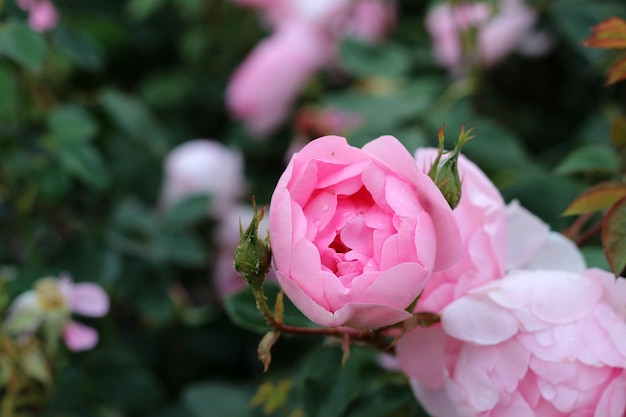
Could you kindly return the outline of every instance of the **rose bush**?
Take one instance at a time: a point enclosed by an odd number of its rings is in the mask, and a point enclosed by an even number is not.
[[[456,300],[443,310],[441,324],[405,335],[397,345],[399,367],[410,377],[412,388],[426,410],[435,417],[478,416],[574,416],[623,417],[626,410],[626,318],[624,311],[626,296],[626,281],[614,279],[613,274],[593,268],[582,273],[543,270],[515,272],[481,287]]]
[[[361,148],[350,147],[344,137],[326,136],[313,141],[293,156],[274,191],[270,207],[270,239],[278,281],[287,295],[308,318],[322,326],[347,326],[362,329],[378,328],[399,322],[412,316],[405,310],[420,293],[432,272],[448,268],[459,259],[461,248],[461,238],[450,208],[439,190],[428,176],[418,169],[414,159],[394,137],[384,135]]]

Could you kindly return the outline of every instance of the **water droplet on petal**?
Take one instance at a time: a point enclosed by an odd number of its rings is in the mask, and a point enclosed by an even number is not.
[[[328,204],[324,204],[322,207],[322,208],[323,211],[327,211],[329,209],[329,205]]]

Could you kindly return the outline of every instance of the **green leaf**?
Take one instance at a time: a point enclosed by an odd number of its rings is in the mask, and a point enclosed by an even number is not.
[[[10,66],[5,64],[0,64],[0,91],[2,92],[0,95],[0,120],[14,122],[18,115],[18,90],[17,85],[18,82]]]
[[[619,168],[619,159],[616,153],[611,147],[603,145],[588,145],[571,152],[556,168],[554,173],[562,175],[581,173],[608,174],[612,174],[617,172]]]
[[[401,91],[394,91],[381,95],[374,95],[362,92],[351,91],[328,95],[322,105],[352,112],[361,115],[365,125],[358,131],[366,132],[366,135],[352,134],[349,139],[351,144],[355,146],[361,146],[377,135],[389,134],[391,130],[397,130],[400,125],[409,122],[414,122],[425,111],[430,108],[435,99],[441,92],[441,83],[436,79],[427,78],[402,87]]]
[[[257,309],[254,297],[250,289],[247,288],[237,293],[224,298],[224,305],[227,313],[232,321],[239,326],[260,334],[264,334],[270,330],[260,313]],[[288,299],[284,299],[284,323],[287,325],[293,325],[303,327],[320,327],[309,321]],[[280,289],[278,285],[272,282],[266,281],[263,288],[268,299],[268,304],[271,309],[274,305],[277,295]]]
[[[23,352],[21,359],[22,366],[26,374],[38,381],[47,384],[50,382],[50,371],[44,355],[37,345],[32,345]]]
[[[167,211],[164,221],[167,226],[177,230],[191,225],[207,218],[210,202],[210,196],[203,194],[199,194],[188,197],[178,202],[171,209]]]
[[[100,97],[100,101],[102,105],[120,129],[126,133],[129,137],[150,151],[158,155],[164,154],[167,146],[168,141],[164,131],[157,121],[153,114],[146,108],[142,102],[133,97],[114,90],[105,90]]]
[[[602,225],[602,243],[605,255],[612,272],[617,276],[621,275],[626,267],[626,197],[624,197],[617,202],[606,212]]]
[[[313,353],[308,361],[308,365],[301,373],[302,379],[299,386],[301,399],[308,417],[340,417],[344,415],[349,406],[357,397],[363,381],[360,374],[363,351],[356,348],[344,367],[341,366],[343,353],[338,347],[322,347]]]
[[[163,388],[154,374],[147,368],[141,365],[139,361],[127,350],[122,348],[122,344],[118,344],[118,347],[105,350],[95,358],[94,363],[93,375],[99,375],[92,380],[95,384],[94,391],[97,395],[97,400],[106,405],[124,409],[128,412],[150,408],[154,408],[165,396]]]
[[[96,149],[88,144],[83,145],[67,146],[60,150],[59,159],[66,170],[81,180],[87,185],[94,189],[99,190],[104,189],[109,182],[109,177],[103,161]]]
[[[351,38],[347,38],[340,44],[340,62],[351,73],[358,76],[367,76],[382,75],[392,77],[397,77],[406,73],[410,66],[410,54],[400,46],[390,43],[382,45],[376,45],[359,41]]]
[[[10,21],[0,26],[0,53],[9,57],[18,63],[33,71],[39,71],[43,65],[46,52],[46,46],[43,37],[24,22]]]
[[[404,407],[409,407],[415,402],[415,398],[408,384],[401,385],[393,384],[387,384],[383,385],[377,384],[375,387],[363,393],[349,410],[343,417],[386,417],[391,415]]]
[[[211,382],[188,387],[183,393],[183,403],[185,407],[193,417],[241,417],[252,416],[252,411],[248,405],[250,398],[250,392],[239,387],[225,383]]]
[[[98,126],[93,118],[83,107],[75,105],[66,105],[55,108],[55,110],[48,114],[47,123],[49,128],[55,136],[61,146],[85,143],[92,139],[98,133]]]
[[[200,267],[206,262],[207,256],[207,252],[200,240],[189,236],[177,236],[165,235],[156,240],[148,249],[152,257],[155,262],[164,261],[169,261],[183,266],[196,267]]]
[[[134,19],[138,21],[142,21],[149,17],[160,8],[165,4],[165,0],[131,0],[127,2],[126,9],[129,15]]]
[[[80,31],[67,27],[58,27],[51,33],[57,47],[76,65],[80,68],[92,72],[97,72],[102,69],[104,62],[104,50],[101,44],[97,41],[88,32]]]
[[[626,196],[626,185],[614,181],[600,183],[586,190],[581,194],[568,206],[563,215],[573,215],[584,214],[607,209],[623,197]]]
[[[584,246],[580,249],[586,262],[588,268],[598,268],[608,270],[609,266],[603,250],[600,246]]]

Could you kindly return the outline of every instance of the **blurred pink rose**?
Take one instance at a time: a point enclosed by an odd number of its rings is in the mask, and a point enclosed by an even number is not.
[[[545,52],[548,44],[544,36],[538,38],[532,30],[537,18],[536,11],[526,6],[523,0],[500,0],[495,11],[487,2],[460,3],[456,7],[446,3],[437,6],[430,10],[426,18],[426,25],[434,44],[434,51],[436,62],[455,73],[460,73],[470,65],[475,64],[487,67],[493,66],[519,47],[523,47],[525,52],[536,55]],[[475,52],[470,52],[468,56],[463,56],[461,41],[462,32],[471,28],[476,28],[478,32]]]
[[[387,0],[358,0],[353,3],[351,13],[346,22],[344,32],[348,35],[366,42],[379,42],[386,36],[388,32],[395,23],[396,17],[396,5],[395,1]]]
[[[74,284],[69,276],[65,275],[56,279],[51,277],[42,279],[36,282],[33,290],[28,291],[18,296],[13,302],[9,311],[9,316],[5,324],[11,333],[26,334],[34,332],[41,326],[61,327],[62,336],[68,348],[73,351],[81,351],[93,348],[98,343],[98,332],[92,328],[71,320],[71,312],[90,317],[100,317],[106,315],[109,309],[109,299],[106,293],[99,285],[92,283],[82,283]]]
[[[245,122],[251,134],[257,137],[267,136],[285,120],[298,94],[310,77],[327,62],[331,56],[332,45],[327,37],[314,26],[301,22],[290,22],[283,25],[271,36],[258,45],[241,66],[237,69],[230,82],[227,92],[228,106],[234,117]]]
[[[443,310],[441,325],[415,331],[402,337],[397,346],[398,363],[402,371],[408,375],[414,392],[426,410],[434,417],[480,416],[489,417],[564,417],[568,416],[623,417],[626,411],[626,318],[626,280],[617,280],[605,271],[590,269],[581,274],[562,271],[520,271],[481,287],[458,299]]]
[[[59,18],[58,12],[51,0],[17,0],[17,4],[20,8],[29,13],[28,21],[30,26],[35,30],[41,32],[47,31],[53,28],[57,25]]]
[[[463,245],[463,255],[460,261],[447,270],[434,273],[425,288],[418,305],[419,310],[424,311],[437,312],[469,289],[503,276],[505,271],[507,240],[507,227],[506,206],[501,194],[485,174],[472,162],[462,154],[458,161],[459,176],[462,181],[462,190],[460,202],[452,212],[461,232]],[[437,154],[437,150],[433,148],[422,148],[416,152],[417,167],[424,172],[428,171]]]
[[[278,280],[287,295],[310,320],[323,326],[346,326],[362,329],[378,328],[408,319],[410,315],[405,309],[417,298],[432,272],[450,267],[461,256],[460,235],[448,204],[430,178],[418,170],[414,159],[394,137],[384,136],[370,142],[361,149],[349,146],[344,137],[326,136],[313,141],[295,154],[279,181],[272,197],[270,208],[270,241]]]
[[[228,213],[245,190],[243,171],[243,158],[240,153],[216,141],[205,139],[198,139],[188,141],[171,150],[165,161],[164,168],[165,174],[160,197],[160,204],[165,210],[169,209],[182,200],[193,195],[206,194],[211,197],[210,213],[219,217]]]

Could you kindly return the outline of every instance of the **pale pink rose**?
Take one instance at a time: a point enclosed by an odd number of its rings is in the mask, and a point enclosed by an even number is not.
[[[443,310],[441,325],[415,331],[401,338],[397,346],[398,365],[409,377],[414,393],[425,409],[434,417],[460,417],[471,416],[494,417],[623,417],[626,412],[626,333],[626,280],[616,280],[610,273],[593,268],[580,274],[563,271],[520,271],[481,287],[458,299]]]
[[[521,269],[529,270],[542,269],[560,270],[580,273],[586,269],[586,263],[582,254],[574,242],[559,233],[550,230],[549,226],[531,213],[514,200],[508,205],[506,210],[508,231],[506,270]]]
[[[326,136],[313,141],[295,154],[278,182],[270,204],[270,240],[278,281],[291,301],[312,321],[323,326],[346,326],[362,329],[378,328],[405,320],[411,316],[405,309],[417,298],[432,272],[448,268],[456,262],[461,254],[461,242],[458,228],[447,203],[430,178],[418,170],[415,161],[398,140],[390,136],[384,136],[368,143],[361,149],[349,146],[344,137]]]
[[[537,15],[536,11],[526,6],[522,0],[500,0],[500,6],[499,13],[492,18],[488,23],[481,28],[478,42],[480,59],[483,65],[490,67],[503,60],[508,54],[517,49],[525,38],[531,31],[537,19]]]
[[[396,17],[396,5],[395,1],[389,0],[358,0],[353,3],[351,13],[346,22],[344,31],[346,35],[368,42],[379,42],[384,38],[395,23]]]
[[[442,4],[430,10],[426,18],[426,25],[433,42],[435,60],[441,65],[458,74],[469,66],[474,64],[485,67],[491,67],[497,64],[512,52],[520,48],[533,55],[544,53],[550,46],[545,36],[541,37],[533,36],[533,27],[537,19],[537,12],[525,5],[523,0],[500,0],[495,11],[487,2],[460,3],[456,6]],[[461,44],[462,33],[471,29],[477,30],[477,43],[474,47],[474,51],[464,56]]]
[[[244,122],[253,136],[264,137],[268,135],[284,122],[298,94],[312,75],[319,69],[326,64],[331,56],[331,45],[328,38],[314,26],[300,22],[292,22],[281,26],[275,33],[258,45],[237,70],[230,81],[227,92],[228,107],[235,118]]]
[[[244,230],[248,227],[253,217],[253,210],[251,206],[241,205],[232,210],[222,219],[217,231],[215,240],[217,244],[217,256],[213,272],[213,288],[220,299],[228,295],[233,294],[247,286],[244,280],[234,269],[233,255],[236,247],[240,239],[240,224]],[[269,222],[267,218],[264,218],[259,225],[258,237],[264,240],[268,234]],[[272,274],[270,271],[265,279],[271,279]]]
[[[492,9],[487,3],[479,2],[474,2],[470,3],[462,3],[455,7],[445,3],[432,8],[426,15],[426,27],[433,41],[435,59],[439,65],[443,66],[456,73],[460,72],[463,68],[469,64],[464,58],[461,43],[461,32],[468,30],[472,27],[478,27],[487,22],[492,13]]]
[[[459,175],[462,181],[462,189],[461,198],[453,214],[461,232],[464,250],[462,259],[449,269],[435,273],[428,282],[417,306],[417,311],[439,312],[447,305],[468,291],[491,281],[501,279],[508,270],[519,269],[533,270],[539,269],[564,270],[574,272],[581,272],[587,267],[582,254],[573,242],[559,233],[550,231],[549,226],[514,201],[506,207],[500,193],[485,174],[473,163],[461,154],[458,163]],[[423,148],[416,151],[416,163],[423,172],[427,173],[438,152],[433,148]]]
[[[499,191],[482,171],[462,154],[458,161],[458,170],[462,183],[461,198],[453,214],[461,232],[463,248],[463,255],[460,261],[447,270],[434,273],[425,288],[418,305],[419,311],[439,312],[446,305],[468,290],[503,276],[505,271],[507,243],[507,220],[505,203]],[[437,154],[437,150],[433,148],[421,148],[416,153],[416,161],[418,168],[427,173]]]
[[[163,209],[169,209],[182,200],[193,195],[206,194],[211,198],[208,213],[220,217],[227,214],[231,208],[235,206],[238,198],[243,194],[245,187],[243,169],[243,158],[240,152],[230,148],[216,141],[205,139],[198,139],[188,141],[172,149],[166,158],[164,166],[165,175],[161,191],[160,202]]]
[[[29,13],[28,20],[30,26],[35,30],[41,32],[47,31],[53,28],[57,25],[59,18],[58,12],[51,0],[18,0],[17,5],[22,9]]]

